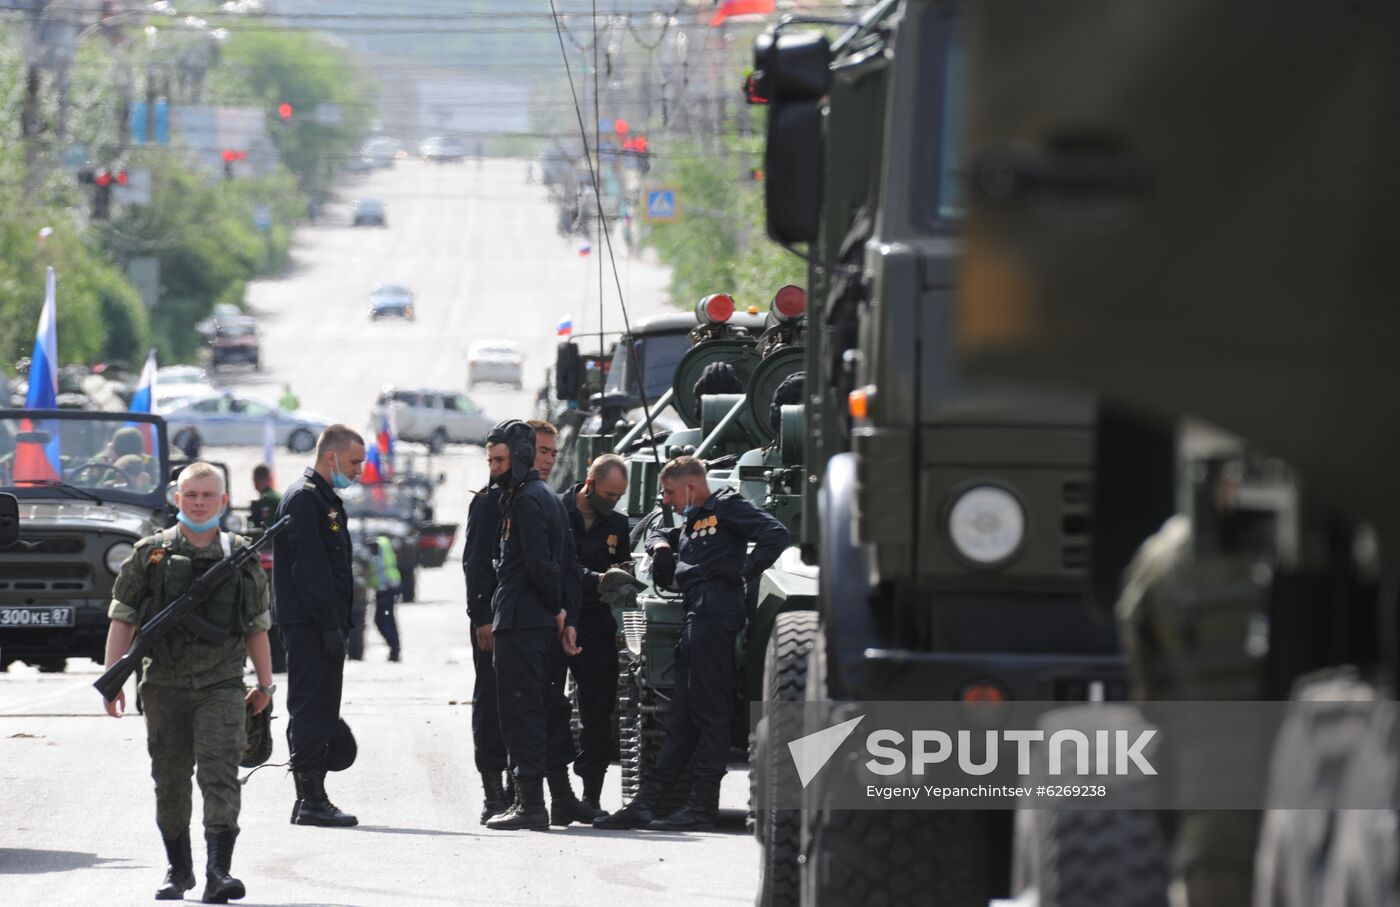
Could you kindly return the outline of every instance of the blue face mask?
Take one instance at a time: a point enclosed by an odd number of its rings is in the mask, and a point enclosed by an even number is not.
[[[336,490],[342,490],[351,486],[352,480],[339,470],[338,454],[336,457],[336,464],[331,474],[331,483]]]
[[[194,533],[202,533],[218,527],[223,514],[222,508],[217,514],[207,520],[197,523],[193,521],[182,512],[177,515],[178,522]]]

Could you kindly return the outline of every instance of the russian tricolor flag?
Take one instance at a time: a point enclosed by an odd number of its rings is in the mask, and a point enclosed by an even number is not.
[[[566,337],[572,335],[573,326],[571,314],[562,317],[557,324],[556,331],[557,336],[562,336]]]
[[[384,480],[384,476],[381,456],[378,444],[370,446],[361,471],[360,480],[363,485],[375,485],[380,483]]]
[[[128,411],[139,413],[151,413],[156,390],[157,372],[156,350],[152,348],[149,352]],[[127,423],[136,426],[143,435],[146,454],[155,454],[154,426],[149,423]]]
[[[379,428],[376,438],[375,448],[378,454],[378,460],[377,467],[384,478],[392,477],[394,473],[394,453],[395,433],[390,416],[390,412],[386,407],[386,411],[382,414]]]
[[[56,274],[50,266],[46,275],[46,293],[28,375],[28,387],[25,404],[26,409],[57,409],[58,375],[56,345]],[[51,436],[41,448],[37,443],[18,443],[15,454],[14,477],[17,483],[28,481],[61,480],[62,474],[60,438],[57,425],[47,421],[34,424],[22,419],[21,431],[46,431]]]

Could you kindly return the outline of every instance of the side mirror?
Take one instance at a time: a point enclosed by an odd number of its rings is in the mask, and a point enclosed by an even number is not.
[[[580,370],[580,357],[578,345],[571,341],[565,341],[558,344],[554,372],[556,398],[562,401],[577,399],[581,379]]]
[[[8,547],[18,542],[20,524],[19,520],[18,501],[14,495],[6,493],[0,493],[0,549]]]
[[[768,137],[764,155],[766,226],[769,237],[784,244],[816,241],[820,227],[824,165],[822,134],[822,99],[829,89],[831,53],[826,36],[816,32],[785,34],[769,32],[755,40],[755,69],[753,92],[768,100]]]

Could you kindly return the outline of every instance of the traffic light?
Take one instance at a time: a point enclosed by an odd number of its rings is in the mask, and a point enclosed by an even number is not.
[[[280,119],[284,122],[290,121],[294,113],[294,108],[292,104],[288,102],[283,102],[277,106],[277,112]]]
[[[108,219],[110,215],[111,192],[113,185],[124,186],[128,185],[128,175],[126,171],[111,171],[104,169],[95,170],[90,168],[86,168],[78,172],[78,182],[94,186],[92,213],[93,219]]]
[[[225,149],[222,153],[222,157],[224,164],[224,178],[230,180],[234,178],[233,164],[236,161],[243,161],[247,159],[247,151],[239,150]]]

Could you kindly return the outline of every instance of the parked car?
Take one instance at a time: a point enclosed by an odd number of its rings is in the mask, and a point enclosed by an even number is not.
[[[247,315],[234,319],[222,320],[217,324],[211,343],[211,366],[215,369],[235,363],[251,365],[255,370],[260,370],[260,348],[256,321]]]
[[[467,378],[468,386],[472,387],[481,382],[512,385],[517,390],[523,388],[523,365],[524,357],[515,342],[507,340],[483,340],[473,343],[469,350]]]
[[[184,401],[180,405],[164,413],[172,444],[192,458],[205,446],[259,446],[263,444],[268,420],[273,424],[274,442],[297,453],[312,451],[321,432],[335,420],[300,410],[288,411],[265,399],[224,391]]]
[[[372,321],[383,317],[400,317],[412,321],[415,316],[415,297],[411,290],[400,285],[391,284],[377,286],[371,293],[369,299],[369,315]]]
[[[387,413],[395,427],[398,439],[426,444],[434,452],[439,452],[449,443],[484,445],[486,437],[494,423],[467,395],[458,392],[415,388],[386,387],[376,401],[371,413],[371,424],[378,425]]]
[[[213,392],[214,388],[205,370],[196,366],[184,365],[175,365],[158,368],[156,379],[154,407],[157,411],[173,409],[181,401]]]
[[[361,154],[370,159],[376,167],[391,168],[399,154],[401,149],[398,140],[385,136],[376,136],[367,140],[361,147]]]
[[[352,221],[354,226],[370,225],[387,226],[387,217],[385,205],[382,200],[374,197],[362,197],[354,201],[352,207]]]

